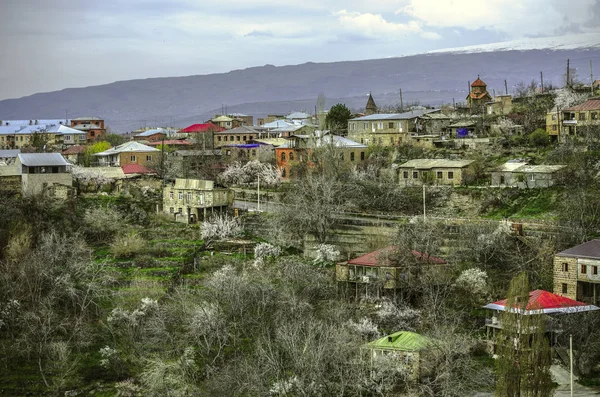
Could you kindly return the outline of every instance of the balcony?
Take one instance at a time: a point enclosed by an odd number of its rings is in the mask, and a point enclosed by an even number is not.
[[[577,125],[577,120],[573,119],[571,120],[563,120],[563,125],[569,126],[576,125]]]

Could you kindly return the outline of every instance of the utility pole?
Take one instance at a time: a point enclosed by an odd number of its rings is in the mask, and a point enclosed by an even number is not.
[[[453,96],[453,107],[455,111],[456,109],[455,98]]]
[[[260,173],[258,173],[257,176],[258,176],[257,193],[257,211],[260,212]]]
[[[544,89],[544,84],[543,75],[543,71],[540,71],[541,87],[541,91],[543,95]]]
[[[504,82],[505,88],[505,95],[508,95],[508,90],[507,81],[505,78]]]
[[[570,59],[567,59],[567,63],[566,78],[566,85],[569,89],[571,87],[570,74]]]
[[[423,183],[423,220],[425,223],[426,219],[426,186],[424,182]]]
[[[573,342],[572,334],[570,336],[570,396],[573,397],[573,355],[572,340]]]
[[[400,87],[399,91],[400,101],[400,112],[402,112],[404,108],[403,107],[403,99],[402,90]]]
[[[594,82],[593,77],[592,64],[592,60],[590,60],[590,76],[591,88],[591,92],[592,96],[594,95],[594,91],[593,82]]]

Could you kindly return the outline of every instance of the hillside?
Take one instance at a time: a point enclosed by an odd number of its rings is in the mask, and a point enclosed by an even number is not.
[[[244,112],[259,117],[269,113],[283,113],[294,110],[314,111],[317,95],[322,92],[328,97],[327,106],[343,101],[351,108],[363,107],[368,93],[372,91],[379,106],[398,103],[398,89],[402,88],[405,102],[419,101],[430,104],[465,100],[468,81],[473,81],[479,74],[488,84],[488,88],[499,93],[504,91],[504,79],[508,80],[509,88],[521,81],[528,82],[533,79],[539,79],[539,73],[543,70],[545,83],[561,84],[567,58],[571,58],[571,66],[579,69],[580,80],[589,81],[589,60],[600,65],[600,53],[587,43],[577,48],[556,45],[546,49],[513,50],[510,45],[501,45],[495,48],[440,52],[385,59],[326,63],[309,63],[279,67],[268,65],[217,74],[122,81],[104,85],[81,88],[71,88],[49,93],[40,93],[21,98],[0,101],[0,119],[56,118],[65,115],[94,115],[104,118],[114,131],[125,132],[145,125],[168,124],[179,126],[202,121],[220,111],[222,105],[227,105],[230,112]],[[513,48],[527,48],[516,44]]]

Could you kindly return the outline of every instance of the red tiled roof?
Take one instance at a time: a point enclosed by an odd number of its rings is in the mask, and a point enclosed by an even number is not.
[[[155,174],[157,173],[153,170],[144,166],[136,164],[127,164],[129,165],[125,165],[121,166],[123,173],[127,175],[132,174]]]
[[[162,141],[161,140],[157,141],[151,142],[146,145],[151,146],[156,146],[161,145],[164,143],[166,145],[175,145],[173,146],[180,145],[191,145],[192,143],[188,141],[184,140],[168,140]]]
[[[67,155],[80,154],[85,152],[86,148],[86,146],[80,145],[75,145],[73,146],[72,146],[63,151],[62,152],[63,155]]]
[[[480,94],[479,94],[472,92],[468,95],[473,99],[481,99],[485,97],[486,95],[491,98],[491,97],[487,91],[484,92]]]
[[[471,85],[471,87],[485,87],[488,85],[478,77]]]
[[[529,299],[525,309],[519,308],[523,315],[536,314],[540,312],[547,313],[556,313],[560,312],[564,313],[594,310],[598,310],[598,307],[584,303],[565,297],[543,290],[534,290],[529,293]],[[497,310],[506,311],[507,299],[505,299],[483,306],[486,308]]]
[[[398,246],[390,246],[371,252],[348,261],[348,264],[367,266],[375,266],[386,265],[383,263],[381,263],[381,259],[385,259],[386,256],[398,250]],[[419,252],[415,250],[410,251],[417,260],[440,264],[444,264],[447,262],[442,259]],[[388,262],[387,259],[384,261]]]
[[[585,102],[581,104],[565,109],[563,110],[570,111],[579,111],[596,110],[600,110],[600,99],[590,99]]]
[[[194,124],[187,127],[181,130],[180,132],[187,133],[195,133],[211,131],[224,131],[225,129],[221,127],[211,123],[205,123],[201,124]]]

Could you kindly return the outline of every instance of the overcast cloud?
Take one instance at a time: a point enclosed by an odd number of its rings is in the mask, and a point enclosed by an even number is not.
[[[468,0],[350,0],[343,1],[291,0],[221,0],[217,2],[202,0],[1,0],[0,48],[2,59],[0,71],[0,99],[65,88],[93,85],[128,79],[213,73],[267,64],[281,65],[303,63],[380,58],[418,53],[436,49],[488,43],[514,39],[600,31],[594,21],[599,15],[599,0],[487,0],[483,2]]]

